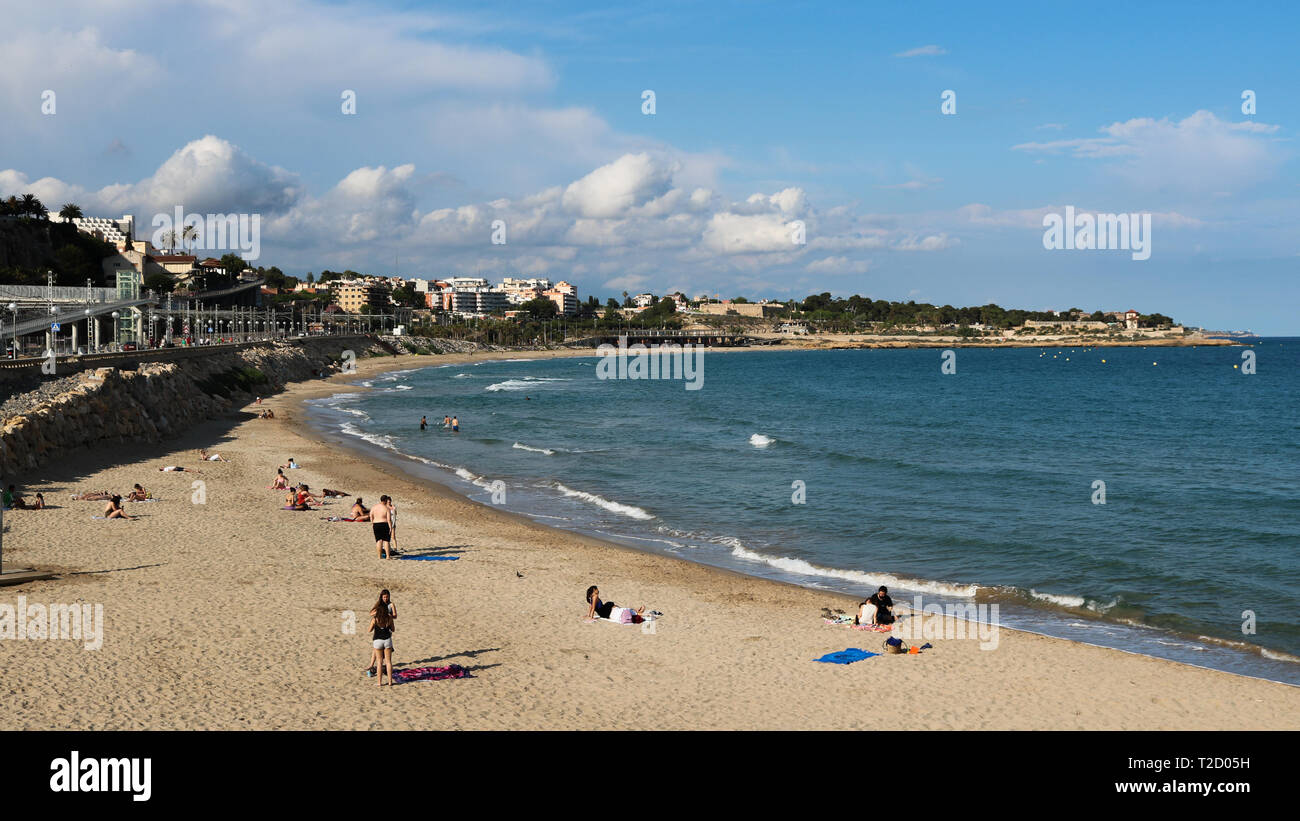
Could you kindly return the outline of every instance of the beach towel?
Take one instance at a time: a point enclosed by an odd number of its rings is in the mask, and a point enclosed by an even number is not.
[[[330,516],[328,517],[321,517],[321,519],[326,521],[333,522],[354,522],[358,521],[354,518],[346,517]]]
[[[458,560],[460,556],[434,556],[412,555],[399,555],[397,559],[404,560],[431,561],[445,561]]]
[[[393,672],[393,681],[403,683],[426,680],[439,680],[472,677],[471,673],[465,667],[454,665],[439,667],[403,668]]]
[[[305,507],[287,506],[283,506],[281,510],[300,511],[314,510],[317,508]]]
[[[852,629],[876,632],[888,632],[892,630],[893,625],[861,624],[856,625],[852,624],[852,617],[838,617],[834,619],[823,618],[824,622],[829,625],[850,627]]]
[[[849,664],[878,655],[878,653],[870,652],[855,648],[846,648],[845,650],[836,652],[829,653],[821,657],[813,660],[818,662],[838,664]]]

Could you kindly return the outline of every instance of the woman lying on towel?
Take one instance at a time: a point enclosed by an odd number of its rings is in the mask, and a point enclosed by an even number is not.
[[[887,587],[881,586],[876,593],[860,604],[858,615],[855,619],[855,625],[889,625],[894,623],[895,617],[892,611],[893,603],[888,593]]]
[[[625,623],[640,623],[645,620],[642,615],[645,609],[644,605],[634,611],[627,608],[621,608],[613,602],[603,602],[599,597],[599,591],[597,586],[593,585],[587,589],[586,598],[589,605],[587,620],[598,618]]]

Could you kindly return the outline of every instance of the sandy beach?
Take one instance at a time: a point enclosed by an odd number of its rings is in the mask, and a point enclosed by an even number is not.
[[[822,607],[854,608],[854,599],[735,574],[574,536],[468,500],[439,485],[409,478],[326,441],[305,425],[301,401],[336,392],[374,371],[448,363],[472,357],[440,356],[361,361],[357,373],[296,385],[262,403],[277,419],[259,420],[250,408],[159,446],[124,442],[50,465],[36,475],[11,477],[27,493],[43,492],[51,510],[5,512],[4,563],[55,571],[56,579],[0,588],[0,602],[103,604],[103,647],[92,650],[73,640],[0,640],[0,729],[1300,729],[1300,688],[1004,629],[994,650],[981,650],[978,639],[937,639],[921,656],[879,656],[848,665],[813,663],[813,658],[850,647],[879,650],[883,635],[823,623]],[[324,515],[345,515],[350,499],[333,499],[321,512],[281,511],[283,493],[268,489],[278,466],[292,455],[302,467],[289,478],[375,500],[391,494],[399,512],[398,547],[405,552],[456,554],[458,561],[381,561],[367,524],[325,522]],[[361,672],[370,653],[366,613],[386,587],[398,607],[395,659],[399,667],[462,664],[473,677],[381,687]],[[664,612],[652,630],[585,620],[584,590],[593,583],[608,600]],[[162,500],[126,505],[134,521],[98,521],[104,502],[69,501],[71,492],[107,488],[123,493],[138,481]],[[199,463],[196,449],[219,452],[229,462]],[[200,475],[157,472],[172,463],[203,471]]]

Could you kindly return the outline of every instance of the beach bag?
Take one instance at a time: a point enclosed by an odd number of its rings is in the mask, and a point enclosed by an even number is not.
[[[883,647],[886,653],[897,654],[905,654],[909,652],[908,646],[900,639],[896,637],[891,637],[885,640]]]

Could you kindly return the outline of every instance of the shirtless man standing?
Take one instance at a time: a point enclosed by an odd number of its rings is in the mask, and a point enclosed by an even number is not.
[[[372,507],[370,514],[373,532],[375,537],[378,557],[383,559],[392,557],[389,497],[385,495],[380,497],[380,501]]]

